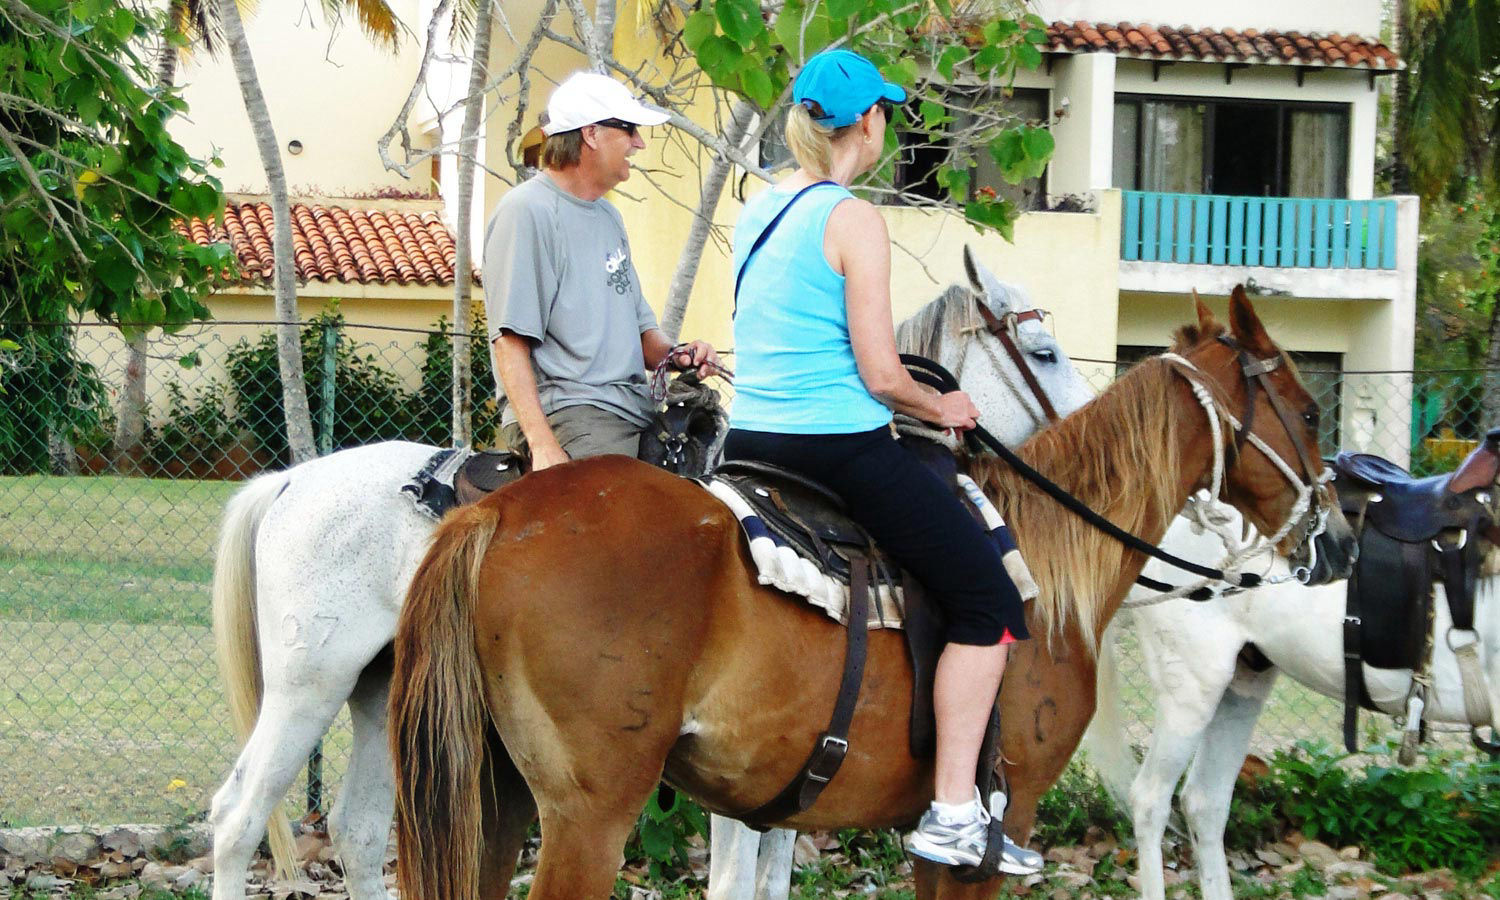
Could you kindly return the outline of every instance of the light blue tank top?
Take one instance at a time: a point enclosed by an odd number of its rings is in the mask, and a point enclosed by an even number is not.
[[[859,376],[850,337],[844,290],[845,278],[833,270],[824,256],[824,230],[835,205],[853,195],[837,184],[816,186],[800,197],[751,259],[740,287],[734,324],[735,394],[730,413],[731,428],[790,434],[845,434],[872,430],[890,423],[893,414],[870,393]],[[748,201],[741,215],[733,237],[734,273],[738,273],[750,249],[770,221],[790,202],[797,192],[771,188]]]

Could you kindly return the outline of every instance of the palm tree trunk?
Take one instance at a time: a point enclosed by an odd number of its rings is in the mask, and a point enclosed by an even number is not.
[[[694,282],[712,224],[713,216],[733,165],[727,155],[721,153],[715,156],[704,182],[693,225],[687,238],[671,283],[662,322],[663,332],[675,343],[679,337]],[[724,135],[725,146],[738,147],[748,130],[757,108],[751,101],[740,99],[732,107]]]
[[[294,278],[292,233],[286,179],[278,144],[258,78],[236,0],[215,0],[249,120],[267,177],[274,222],[273,243],[275,306],[278,322],[278,357],[288,441],[294,465],[317,456],[314,442],[299,342],[299,320]]]
[[[471,69],[460,136],[457,174],[458,188],[457,233],[455,243],[455,277],[453,307],[454,336],[452,358],[452,443],[456,448],[472,445],[469,402],[472,381],[471,356],[468,333],[474,321],[470,296],[472,267],[471,226],[473,199],[477,167],[477,138],[485,102],[484,86],[487,80],[492,28],[493,0],[480,0],[475,19]]]
[[[1411,177],[1408,150],[1410,138],[1410,67],[1414,60],[1411,50],[1411,0],[1395,0],[1395,40],[1397,44],[1397,52],[1409,66],[1395,73],[1393,105],[1394,132],[1392,144],[1392,189],[1394,194],[1409,194],[1411,190]]]

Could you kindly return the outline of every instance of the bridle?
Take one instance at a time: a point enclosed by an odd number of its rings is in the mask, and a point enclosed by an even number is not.
[[[1020,312],[1010,312],[1001,317],[994,314],[980,296],[975,294],[975,302],[987,331],[998,339],[1015,365],[1048,420],[1044,424],[1055,424],[1060,418],[1016,343],[1015,338],[1019,324],[1028,321],[1043,322],[1047,313],[1043,310],[1035,308]]]
[[[1312,467],[1284,403],[1268,376],[1284,363],[1281,355],[1257,360],[1227,335],[1217,339],[1235,352],[1246,387],[1245,409],[1241,420],[1217,409],[1212,390],[1201,380],[1203,374],[1194,363],[1173,352],[1161,355],[1188,383],[1207,416],[1213,436],[1214,457],[1210,494],[1217,500],[1222,492],[1225,469],[1221,415],[1234,429],[1237,462],[1247,442],[1266,455],[1297,490],[1297,498],[1282,527],[1267,541],[1274,546],[1300,526],[1299,545],[1308,544],[1314,559],[1290,576],[1306,582],[1315,561],[1315,538],[1325,530],[1328,509],[1319,496],[1321,488],[1333,477],[1331,471]],[[1202,577],[1197,583],[1177,587],[1142,576],[1137,582],[1162,594],[1132,605],[1144,605],[1185,596],[1195,600],[1207,600],[1221,593],[1207,586],[1216,581],[1241,590],[1285,579],[1265,578],[1250,572],[1230,574],[1228,570],[1259,549],[1254,543],[1232,553],[1216,568],[1206,567],[1180,558],[1115,525],[1032,468],[980,426],[965,435],[985,445],[1020,474],[1073,513],[1130,548]],[[1253,430],[1256,390],[1264,391],[1297,453],[1304,474],[1300,475]],[[927,369],[922,381],[940,390],[958,390],[957,379],[941,367],[916,357],[902,356],[909,368]],[[1017,321],[1040,320],[1045,313],[1037,309],[998,318],[976,299],[989,331],[998,337],[1009,332],[1005,319]],[[1058,418],[1017,348],[1011,356],[1054,422]]]

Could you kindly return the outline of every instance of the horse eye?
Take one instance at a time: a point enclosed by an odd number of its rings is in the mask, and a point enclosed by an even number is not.
[[[1033,350],[1031,354],[1036,360],[1049,363],[1056,361],[1056,355],[1052,350],[1048,349]]]
[[[1303,413],[1302,417],[1305,423],[1310,427],[1316,429],[1320,421],[1320,414],[1318,408],[1314,408]]]

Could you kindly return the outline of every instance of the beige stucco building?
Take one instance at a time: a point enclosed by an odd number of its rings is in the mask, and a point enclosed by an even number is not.
[[[1075,358],[1110,361],[1165,345],[1172,328],[1190,318],[1192,290],[1220,305],[1233,283],[1250,282],[1273,335],[1316,367],[1339,371],[1411,369],[1418,223],[1415,198],[1374,198],[1377,109],[1383,78],[1400,64],[1377,40],[1382,20],[1379,0],[1345,0],[1317,5],[1281,0],[1250,4],[1177,0],[1032,0],[1031,9],[1052,25],[1042,67],[1016,77],[1016,103],[1052,119],[1057,151],[1015,227],[1014,243],[978,233],[954,214],[894,206],[884,209],[895,242],[893,289],[897,317],[905,316],[962,276],[961,247],[967,242],[1001,278],[1026,286],[1039,306],[1052,310],[1059,339]],[[346,195],[431,189],[450,227],[456,221],[453,155],[417,164],[409,181],[383,169],[374,149],[410,90],[433,0],[393,2],[412,32],[394,54],[371,47],[362,34],[265,6],[249,28],[281,145],[301,144],[285,157],[290,183],[308,191]],[[661,310],[701,191],[701,157],[659,128],[636,160],[641,170],[612,197],[628,221],[636,265],[649,298]],[[228,63],[199,59],[182,71],[193,119],[176,130],[191,149],[220,148],[226,187],[260,190],[259,168]],[[417,150],[453,146],[467,71],[460,58],[437,61],[409,124]],[[1338,396],[1338,442],[1406,457],[1401,397],[1361,397],[1351,388]],[[723,242],[709,241],[695,284],[682,333],[730,346],[730,276]],[[480,151],[488,169],[475,192],[474,237],[514,174],[504,150],[514,131],[516,82],[511,79],[492,95]],[[369,315],[393,320],[443,308],[442,289],[422,288],[422,299],[384,286],[310,280],[303,297],[363,295]],[[523,127],[533,124],[554,82],[585,63],[575,51],[545,42],[531,74]],[[496,69],[512,59],[539,12],[540,0],[507,0],[491,56]],[[637,4],[620,4],[615,55],[630,66],[654,61],[659,48],[652,30],[633,20]],[[726,230],[738,215],[737,193],[759,187],[736,169],[713,218]],[[263,300],[253,292],[226,303],[246,312]],[[1086,212],[1045,211],[1065,194]],[[383,201],[361,198],[344,204],[375,208]],[[564,12],[554,29],[572,33]]]

